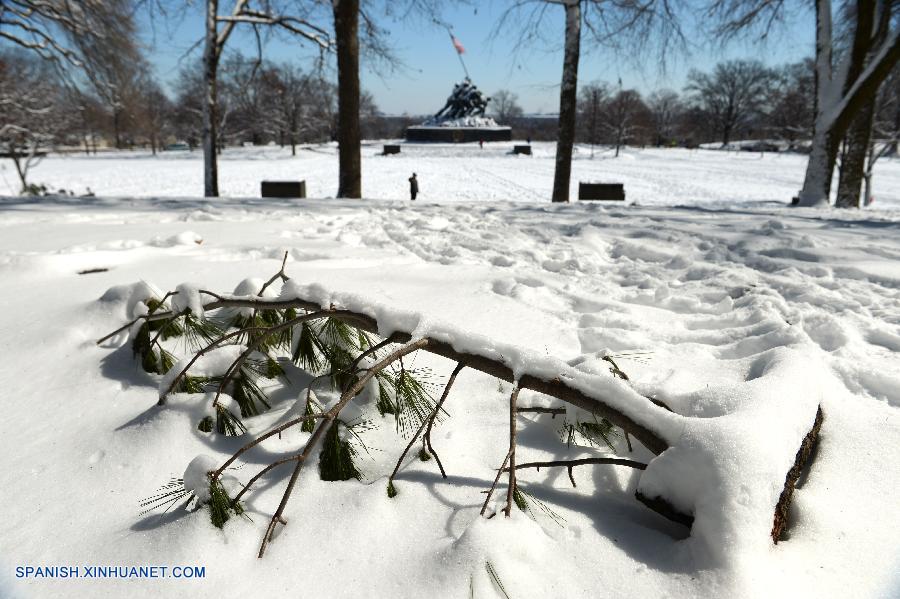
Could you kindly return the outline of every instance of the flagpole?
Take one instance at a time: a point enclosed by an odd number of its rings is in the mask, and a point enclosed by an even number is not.
[[[452,43],[457,54],[459,60],[464,71],[466,78],[470,78],[468,71],[462,57],[462,55],[456,47],[455,41],[450,27],[445,25],[446,27]]]

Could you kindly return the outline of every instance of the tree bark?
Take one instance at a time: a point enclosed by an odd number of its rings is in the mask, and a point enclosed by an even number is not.
[[[842,159],[839,180],[836,203],[836,207],[849,208],[857,208],[861,206],[860,197],[860,189],[866,169],[866,159],[870,144],[875,106],[872,101],[855,118],[846,137],[848,148],[846,153]]]
[[[560,107],[558,127],[556,159],[552,197],[552,202],[568,202],[571,176],[571,166],[574,142],[577,110],[577,78],[580,50],[581,9],[580,0],[573,0],[565,4],[565,15],[566,19],[564,59],[560,93]]]
[[[877,22],[875,18],[875,3],[857,2],[858,14],[849,63],[832,68],[832,29],[830,0],[817,0],[816,67],[816,118],[812,147],[802,190],[799,195],[799,206],[828,206],[833,171],[839,142],[843,139],[855,117],[874,99],[880,85],[900,59],[900,36],[896,31],[890,32],[890,19],[889,4],[882,4]]]
[[[217,141],[218,135],[216,122],[217,118],[217,72],[219,57],[216,17],[218,12],[218,0],[206,0],[206,30],[203,60],[205,95],[203,102],[203,111],[202,140],[204,164],[204,197],[219,197],[217,167]]]
[[[339,182],[337,198],[361,198],[360,115],[359,46],[358,38],[359,0],[333,0],[334,24],[335,30],[338,72],[338,130],[337,135],[339,159]]]
[[[20,193],[25,193],[27,188],[26,173],[26,168],[21,163],[20,159],[14,146],[11,146],[12,149],[10,153],[16,169],[21,185],[21,189]]]
[[[113,111],[113,117],[114,135],[115,145],[116,149],[122,149],[120,129],[120,111],[117,107]]]

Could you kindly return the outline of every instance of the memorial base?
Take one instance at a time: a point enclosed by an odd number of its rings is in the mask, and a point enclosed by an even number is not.
[[[406,140],[410,142],[427,142],[460,143],[483,141],[487,142],[504,141],[512,141],[511,127],[451,127],[429,126],[411,126],[406,129]]]

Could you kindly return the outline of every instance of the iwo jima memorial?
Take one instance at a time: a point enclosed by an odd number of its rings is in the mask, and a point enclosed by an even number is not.
[[[465,49],[445,24],[465,74],[465,80],[455,85],[443,108],[419,125],[408,127],[406,131],[406,140],[412,142],[451,142],[455,143],[483,141],[511,141],[511,127],[497,124],[494,119],[484,115],[491,98],[485,96],[472,82],[462,58]]]

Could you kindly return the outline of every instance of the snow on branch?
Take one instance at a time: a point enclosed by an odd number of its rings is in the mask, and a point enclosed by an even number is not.
[[[304,466],[319,449],[319,477],[325,481],[359,479],[363,476],[354,463],[363,405],[374,405],[382,416],[393,415],[398,433],[409,439],[386,483],[388,498],[399,494],[394,481],[413,445],[421,439],[420,460],[435,459],[443,477],[447,476],[430,440],[431,427],[447,413],[443,409],[456,376],[466,367],[514,385],[508,401],[509,447],[481,508],[484,516],[504,472],[508,475],[507,492],[490,514],[506,513],[525,503],[515,473],[534,468],[565,467],[574,486],[573,468],[592,465],[630,467],[639,475],[635,499],[668,518],[692,527],[693,547],[713,561],[749,551],[764,553],[782,534],[795,484],[809,458],[822,422],[817,383],[822,377],[807,353],[781,347],[759,356],[746,380],[727,386],[700,388],[697,401],[710,402],[722,394],[721,414],[701,416],[674,412],[635,391],[627,377],[608,356],[597,356],[614,367],[597,370],[579,368],[548,356],[470,332],[419,313],[400,310],[365,296],[331,291],[317,284],[301,285],[284,274],[284,262],[280,271],[265,282],[255,279],[242,282],[231,295],[184,285],[164,295],[142,282],[124,293],[117,287],[104,297],[128,302],[132,321],[97,342],[101,343],[130,328],[131,346],[148,372],[161,374],[160,399],[176,394],[179,407],[191,405],[191,396],[204,398],[204,415],[197,428],[204,433],[243,437],[253,428],[242,423],[272,407],[264,389],[295,366],[313,377],[289,408],[214,469],[204,460],[209,488],[192,473],[190,489],[164,487],[162,498],[188,496],[209,506],[214,525],[221,526],[230,514],[244,514],[240,501],[260,479],[286,463],[295,465],[282,497],[265,530],[258,554],[262,558],[279,525],[286,525],[285,510]],[[530,390],[562,401],[569,438],[576,434],[619,452],[608,438],[620,427],[631,451],[630,436],[640,442],[651,457],[646,463],[613,455],[534,461],[518,460],[517,441],[522,412],[556,416],[559,407],[537,410],[517,405],[522,390]],[[225,474],[243,454],[295,426],[307,434],[300,446],[268,462],[244,484]],[[438,402],[407,356],[426,351],[456,363]],[[185,337],[191,353],[177,362],[163,342],[172,337]],[[357,404],[351,402],[364,392],[369,399]],[[280,279],[280,293],[270,289]],[[328,380],[332,390],[320,388]]]

